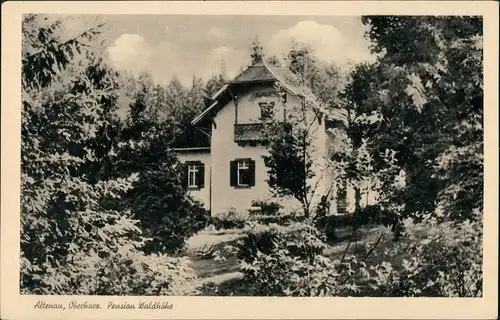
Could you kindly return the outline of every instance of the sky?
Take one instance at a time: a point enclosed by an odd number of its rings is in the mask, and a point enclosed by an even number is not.
[[[228,77],[232,77],[249,64],[249,51],[251,40],[257,35],[263,46],[263,54],[280,56],[289,50],[292,39],[311,45],[314,49],[318,60],[344,65],[350,62],[360,62],[374,59],[369,50],[369,43],[364,36],[366,28],[361,22],[360,17],[348,16],[260,16],[226,15],[222,16],[206,15],[122,15],[88,16],[72,16],[65,25],[65,33],[69,37],[101,22],[106,22],[104,37],[107,51],[112,62],[119,70],[126,70],[134,74],[147,70],[156,82],[163,84],[168,83],[175,75],[184,85],[189,85],[194,75],[207,79],[211,76],[219,73],[224,63]]]

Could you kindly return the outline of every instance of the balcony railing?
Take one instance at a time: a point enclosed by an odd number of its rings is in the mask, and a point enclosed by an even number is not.
[[[235,142],[256,142],[265,141],[264,134],[264,128],[262,123],[253,123],[249,124],[234,124],[234,138]]]

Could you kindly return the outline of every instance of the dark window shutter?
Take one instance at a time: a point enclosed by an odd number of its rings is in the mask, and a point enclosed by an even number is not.
[[[230,186],[236,186],[237,184],[237,161],[230,161]]]
[[[204,183],[205,183],[204,179],[205,175],[205,168],[204,163],[200,162],[198,164],[198,173],[197,171],[198,176],[197,178],[199,189],[204,188]]]
[[[255,161],[250,159],[249,160],[249,178],[250,186],[255,186]]]

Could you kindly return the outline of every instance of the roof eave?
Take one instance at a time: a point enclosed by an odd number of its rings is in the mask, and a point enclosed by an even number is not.
[[[228,83],[226,83],[212,96],[212,100],[216,100],[218,96],[224,92],[228,87],[229,86]]]
[[[207,114],[218,104],[218,101],[214,101],[214,103],[213,103],[206,109],[190,122],[192,123],[190,124],[195,125],[201,121],[205,116]]]

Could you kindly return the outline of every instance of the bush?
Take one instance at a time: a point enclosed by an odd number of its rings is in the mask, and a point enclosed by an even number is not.
[[[175,295],[196,294],[198,285],[196,279],[196,274],[190,265],[189,258],[174,258],[159,254],[145,255],[142,251],[145,238],[141,238],[141,230],[137,227],[138,221],[122,214],[114,216],[102,214],[94,216],[94,221],[83,215],[81,220],[89,223],[76,223],[70,227],[80,231],[67,245],[67,256],[57,256],[56,251],[62,247],[55,248],[47,247],[38,254],[45,254],[50,263],[41,264],[23,251],[21,253],[21,293],[26,294],[96,295]],[[107,218],[113,218],[114,222],[105,222]]]
[[[242,280],[255,296],[352,296],[435,297],[480,297],[482,293],[482,257],[480,253],[482,245],[482,227],[479,222],[448,222],[440,223],[426,220],[416,225],[405,221],[404,232],[398,241],[384,239],[384,235],[391,232],[389,228],[382,228],[382,233],[376,241],[343,252],[341,257],[332,259],[323,255],[324,249],[328,247],[321,233],[308,221],[298,222],[285,226],[274,224],[264,225],[251,221],[248,235],[237,245],[238,257],[241,261],[241,271],[244,275]]]
[[[232,208],[228,210],[210,218],[210,224],[214,226],[216,230],[225,229],[241,229],[245,227],[245,221],[247,220],[247,216],[243,214],[237,212]]]
[[[358,228],[365,225],[382,225],[388,227],[388,226],[392,227],[393,232],[397,235],[402,231],[402,225],[399,223],[397,214],[388,210],[383,210],[377,205],[371,205],[361,208],[351,214],[337,215],[332,215],[328,216],[324,215],[317,215],[315,218],[315,226],[324,233],[328,240],[332,241],[337,240],[337,238],[335,230],[339,228]]]
[[[329,296],[337,294],[344,285],[340,283],[342,269],[340,263],[336,263],[321,254],[326,246],[318,230],[307,223],[295,223],[288,227],[276,226],[263,226],[247,238],[260,239],[261,247],[255,245],[255,251],[242,262],[243,281],[252,289],[252,293],[259,296]]]
[[[209,212],[203,208],[202,204],[189,196],[186,188],[183,167],[174,154],[162,152],[168,147],[161,139],[168,135],[168,131],[159,124],[151,124],[147,127],[138,129],[134,126],[123,128],[121,139],[125,140],[131,135],[141,132],[149,138],[147,139],[141,136],[138,141],[142,143],[142,148],[137,147],[137,142],[122,145],[123,150],[117,154],[120,160],[114,167],[115,174],[119,175],[127,171],[138,172],[139,180],[135,182],[132,189],[121,199],[116,200],[116,206],[122,210],[129,210],[135,214],[135,218],[141,221],[141,226],[146,236],[152,239],[146,243],[144,250],[147,252],[176,254],[183,249],[186,239],[205,227],[209,221]],[[158,135],[156,132],[163,133]]]
[[[274,242],[276,235],[273,231],[266,229],[262,230],[255,230],[248,233],[242,240],[238,241],[237,248],[237,257],[241,260],[250,263],[255,260],[258,252],[266,254],[270,254],[274,246]]]
[[[388,249],[387,256],[392,257],[402,253],[406,256],[400,265],[393,262],[385,261],[372,267],[373,274],[369,282],[372,291],[367,294],[378,296],[406,296],[429,297],[480,297],[482,293],[482,222],[446,222],[438,224],[434,221],[426,221],[417,228],[415,226],[407,227],[407,232],[402,236],[401,240]],[[428,235],[423,240],[418,237],[419,231]]]
[[[279,203],[270,201],[269,201],[256,200],[251,203],[251,205],[256,207],[260,207],[261,210],[260,213],[265,216],[274,216],[278,215],[280,210],[282,207]]]
[[[111,259],[107,261],[103,261],[96,266],[97,276],[96,286],[89,286],[86,290],[78,293],[84,295],[113,295],[136,296],[147,296],[170,295],[176,296],[183,295],[193,295],[197,294],[198,290],[197,276],[188,258],[176,258],[170,257],[160,254],[145,255],[129,247],[125,254],[118,253]]]

